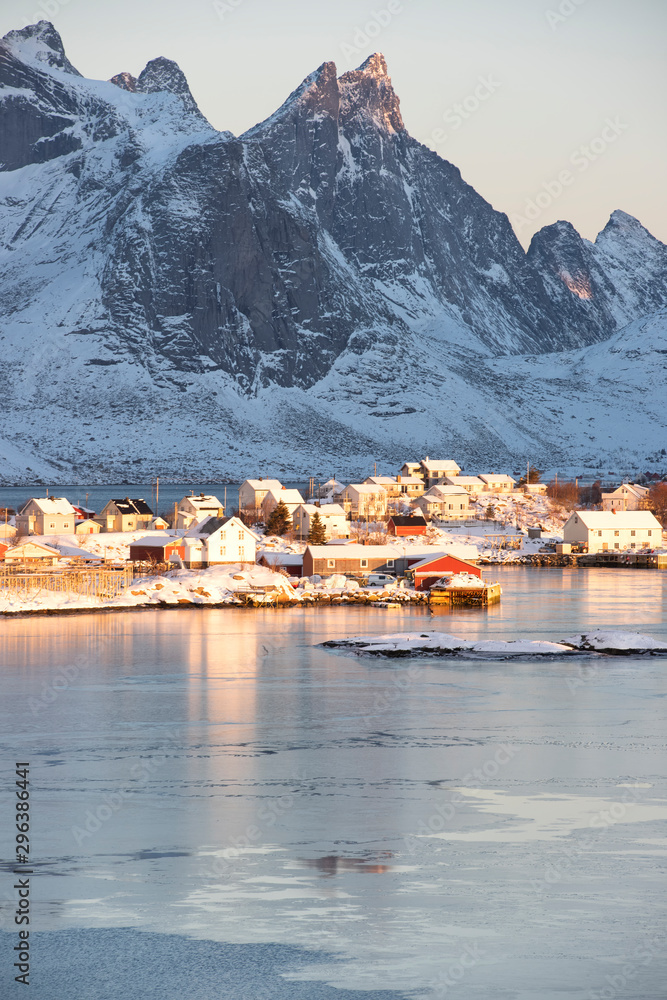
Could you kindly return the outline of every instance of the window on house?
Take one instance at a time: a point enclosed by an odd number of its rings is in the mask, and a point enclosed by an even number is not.
[[[55,523],[50,523],[49,527],[51,528],[55,528],[56,527]]]
[[[635,544],[634,542],[630,544],[630,548],[633,549],[637,548],[636,547],[636,542]]]
[[[387,562],[387,566],[389,567],[393,567],[395,562],[395,560],[393,559],[388,559]]]
[[[602,535],[602,531],[600,530],[599,529],[597,533],[598,537],[601,537]]]
[[[221,546],[220,552],[221,550],[221,556],[225,556],[226,554],[226,548],[225,546]]]
[[[360,562],[360,564],[361,568],[365,568],[368,567],[368,559],[364,559],[362,558]]]
[[[613,544],[615,549],[619,549],[620,547],[619,543],[618,542]]]
[[[226,532],[223,530],[220,535],[221,540],[223,540],[224,541],[226,537]]]
[[[448,507],[451,510],[455,509],[453,504],[449,504]]]
[[[328,559],[327,562],[327,568],[335,568],[335,559]]]
[[[239,530],[238,535],[239,540],[243,540],[243,531],[241,530]]]
[[[649,537],[652,535],[652,530],[649,529],[647,533]]]
[[[619,536],[619,531],[617,530],[614,531],[614,536]]]
[[[68,522],[64,522],[63,525],[64,528],[68,528],[69,527],[69,523]]]
[[[239,556],[242,560],[244,556],[244,546],[239,546]]]
[[[630,536],[634,536],[636,535],[636,531],[635,530],[631,530],[630,534],[632,535]]]

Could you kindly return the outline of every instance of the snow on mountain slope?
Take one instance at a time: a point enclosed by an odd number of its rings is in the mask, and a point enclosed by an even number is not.
[[[54,469],[73,479],[164,474],[184,478],[241,476],[269,465],[283,475],[367,469],[369,457],[395,464],[411,454],[444,452],[493,468],[518,468],[526,456],[549,465],[601,451],[630,461],[633,447],[657,447],[665,420],[642,395],[642,371],[649,366],[654,389],[664,386],[664,368],[649,341],[664,342],[667,295],[667,248],[628,215],[616,211],[593,245],[562,221],[539,232],[525,254],[506,219],[463,181],[458,170],[408,135],[384,59],[379,53],[338,79],[334,63],[325,63],[302,83],[273,115],[238,139],[205,122],[176,63],[153,59],[137,78],[124,71],[108,82],[85,80],[68,61],[59,34],[45,21],[0,40],[0,365],[7,458],[0,479],[17,481],[21,461],[53,482]],[[606,415],[597,432],[579,425],[593,397]],[[637,355],[611,347],[617,337],[640,338]],[[627,363],[631,388],[614,379]]]

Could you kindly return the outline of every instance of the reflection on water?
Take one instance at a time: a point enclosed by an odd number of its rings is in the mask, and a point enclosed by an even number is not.
[[[561,638],[595,628],[619,628],[665,637],[665,573],[631,570],[538,570],[490,568],[503,587],[503,602],[486,609],[457,608],[435,617],[426,609],[322,608],[284,611],[204,610],[16,619],[0,622],[3,697],[0,706],[6,780],[17,753],[32,763],[35,850],[34,911],[39,930],[128,927],[230,943],[275,943],[334,951],[342,959],[334,968],[327,958],[309,965],[302,977],[350,988],[393,989],[441,998],[443,978],[465,949],[480,956],[451,994],[465,998],[492,995],[580,1000],[589,991],[603,991],[616,961],[640,946],[659,924],[664,895],[654,868],[665,852],[664,714],[667,660],[658,657],[511,663],[490,661],[380,661],[332,653],[316,647],[326,638],[434,628],[467,638]],[[658,957],[628,983],[623,995],[638,1000],[662,996]],[[12,906],[5,900],[0,915],[11,922]]]
[[[373,874],[382,874],[392,870],[391,865],[374,862],[366,858],[343,857],[336,855],[327,855],[329,856],[312,859],[299,859],[300,865],[317,869],[321,873],[326,876],[332,876],[345,871]],[[383,856],[387,858],[393,857],[392,852],[382,852]]]

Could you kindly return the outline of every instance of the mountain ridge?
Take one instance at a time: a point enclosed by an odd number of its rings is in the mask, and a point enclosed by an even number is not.
[[[169,413],[196,412],[204,392],[221,440],[233,434],[250,455],[257,454],[266,413],[282,414],[295,435],[293,415],[308,413],[321,445],[313,453],[292,436],[293,471],[304,471],[338,431],[353,450],[366,447],[397,456],[409,440],[422,452],[457,447],[508,462],[525,447],[539,454],[565,454],[553,439],[534,440],[518,413],[502,441],[503,401],[485,359],[508,357],[520,369],[523,357],[589,348],[667,307],[667,249],[635,219],[617,210],[592,244],[565,221],[541,229],[525,252],[508,221],[465,182],[458,169],[408,135],[383,55],[376,53],[339,78],[334,63],[324,63],[304,80],[272,115],[238,137],[214,129],[204,119],[177,64],[158,56],[136,78],[122,72],[106,83],[84,80],[68,61],[59,35],[48,21],[8,34],[0,43],[0,207],[0,279],[3,295],[0,323],[5,373],[13,373],[17,358],[29,356],[27,379],[7,390],[9,444],[67,465],[73,458],[54,443],[47,418],[25,420],[39,406],[78,421],[86,413],[104,425],[116,398],[145,421],[144,398],[159,399]],[[493,395],[486,421],[473,420],[463,436],[432,415],[444,385],[479,410],[482,391]],[[404,385],[379,373],[380,358],[391,367],[401,357],[405,373]],[[45,356],[59,373],[47,390],[40,382]],[[89,398],[79,400],[67,379],[75,371]],[[407,438],[392,416],[403,413],[411,428]],[[90,401],[91,392],[109,405],[107,417]],[[338,412],[361,395],[370,403],[364,407]],[[376,384],[383,385],[387,403],[374,402]],[[106,457],[99,468],[115,467]]]

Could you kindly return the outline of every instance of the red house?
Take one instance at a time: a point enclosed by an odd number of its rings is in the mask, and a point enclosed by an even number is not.
[[[420,590],[427,590],[444,575],[451,573],[468,573],[482,578],[481,569],[474,564],[465,560],[446,553],[440,553],[435,556],[431,556],[421,560],[412,567],[414,571],[415,589]]]
[[[392,515],[387,522],[387,529],[388,533],[398,536],[408,536],[425,534],[427,530],[427,523],[422,515],[406,516]]]
[[[177,554],[183,559],[186,552],[181,538],[167,537],[161,532],[156,536],[149,536],[141,538],[130,544],[130,560],[140,562],[167,563],[172,554]]]
[[[0,560],[4,560],[5,553],[10,546],[8,542],[0,540]]]

